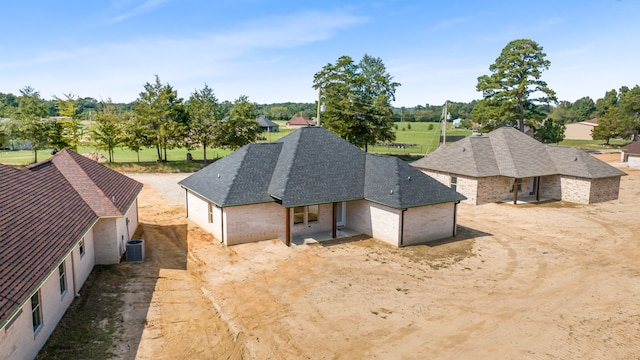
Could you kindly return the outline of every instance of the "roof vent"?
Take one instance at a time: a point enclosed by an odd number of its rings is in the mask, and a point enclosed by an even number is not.
[[[393,190],[392,191],[391,189],[390,194],[393,194]]]
[[[217,177],[217,178],[221,178],[219,177],[221,176],[218,172]]]
[[[578,157],[576,156],[574,159],[574,161],[578,161]]]
[[[114,204],[116,203],[116,197],[114,196],[113,195],[111,199]]]
[[[411,176],[408,176],[408,180],[411,181]]]
[[[462,149],[462,152],[465,152],[466,150],[466,149],[464,146]]]

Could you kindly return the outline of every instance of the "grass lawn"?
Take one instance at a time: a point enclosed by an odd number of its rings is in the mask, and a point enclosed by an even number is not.
[[[138,154],[125,148],[117,148],[114,153],[114,162],[110,166],[118,170],[127,172],[169,172],[194,171],[204,166],[202,147],[190,151],[193,162],[186,162],[187,150],[183,148],[172,149],[167,151],[167,163],[158,163],[155,148],[148,148],[140,151],[138,163]],[[369,146],[368,152],[392,155],[412,155],[429,153],[438,148],[441,131],[441,123],[404,123],[395,123],[396,139],[393,146],[375,145]],[[626,145],[629,141],[619,140],[611,140],[609,146],[603,146],[603,141],[595,140],[565,140],[560,143],[561,146],[573,146],[585,149],[596,150],[606,148],[614,149]],[[21,166],[34,163],[33,151],[1,151],[0,156],[0,163]],[[258,142],[270,142],[275,141],[291,133],[295,129],[287,129],[284,121],[274,121],[280,125],[280,131],[272,133],[262,133],[265,139]],[[225,149],[207,149],[207,156],[208,162],[228,155],[232,151]],[[448,137],[458,135],[469,136],[471,131],[464,129],[454,129],[450,123],[447,130]],[[79,154],[95,151],[107,156],[106,152],[87,146],[81,146],[78,150]],[[37,160],[42,161],[52,156],[50,150],[39,150]]]

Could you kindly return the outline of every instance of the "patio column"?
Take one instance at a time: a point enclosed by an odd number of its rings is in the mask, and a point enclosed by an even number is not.
[[[513,189],[514,196],[513,203],[515,205],[517,204],[518,184],[518,179],[516,178],[514,178]]]
[[[338,203],[334,202],[332,204],[333,214],[332,219],[333,217],[332,224],[332,237],[334,240],[337,236],[337,207]]]
[[[285,230],[285,242],[286,246],[290,246],[291,237],[290,228],[290,210],[289,208],[285,208],[285,223],[286,221]]]
[[[539,201],[540,199],[539,193],[540,191],[540,183],[541,177],[539,176],[537,177],[536,188],[536,201]]]

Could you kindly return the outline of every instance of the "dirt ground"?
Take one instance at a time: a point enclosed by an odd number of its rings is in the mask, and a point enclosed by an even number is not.
[[[145,241],[145,262],[132,267],[124,315],[126,332],[120,337],[119,352],[121,358],[154,359],[426,359],[496,358],[507,359],[639,359],[640,355],[640,225],[637,212],[640,195],[640,171],[625,170],[630,174],[622,178],[620,200],[594,205],[580,205],[558,202],[534,205],[491,204],[473,207],[461,204],[458,215],[460,236],[433,244],[396,249],[374,239],[360,237],[352,240],[288,248],[276,240],[229,247],[222,245],[185,218],[180,189],[175,184],[183,175],[132,175],[146,184],[139,200],[142,237]],[[616,162],[618,154],[602,156],[607,161]]]

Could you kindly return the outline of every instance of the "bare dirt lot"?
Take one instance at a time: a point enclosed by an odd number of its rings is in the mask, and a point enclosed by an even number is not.
[[[620,200],[587,206],[557,202],[533,205],[490,204],[476,207],[461,205],[459,209],[459,236],[439,243],[396,249],[376,240],[361,237],[350,241],[288,248],[277,240],[229,247],[224,246],[186,219],[176,183],[181,175],[156,175],[151,179],[136,177],[146,183],[139,201],[142,236],[145,240],[146,260],[143,264],[126,264],[131,272],[125,297],[124,332],[118,339],[119,358],[158,359],[458,359],[462,358],[541,359],[638,359],[640,355],[640,226],[637,207],[640,199],[640,171],[628,171],[629,175],[622,178]]]

